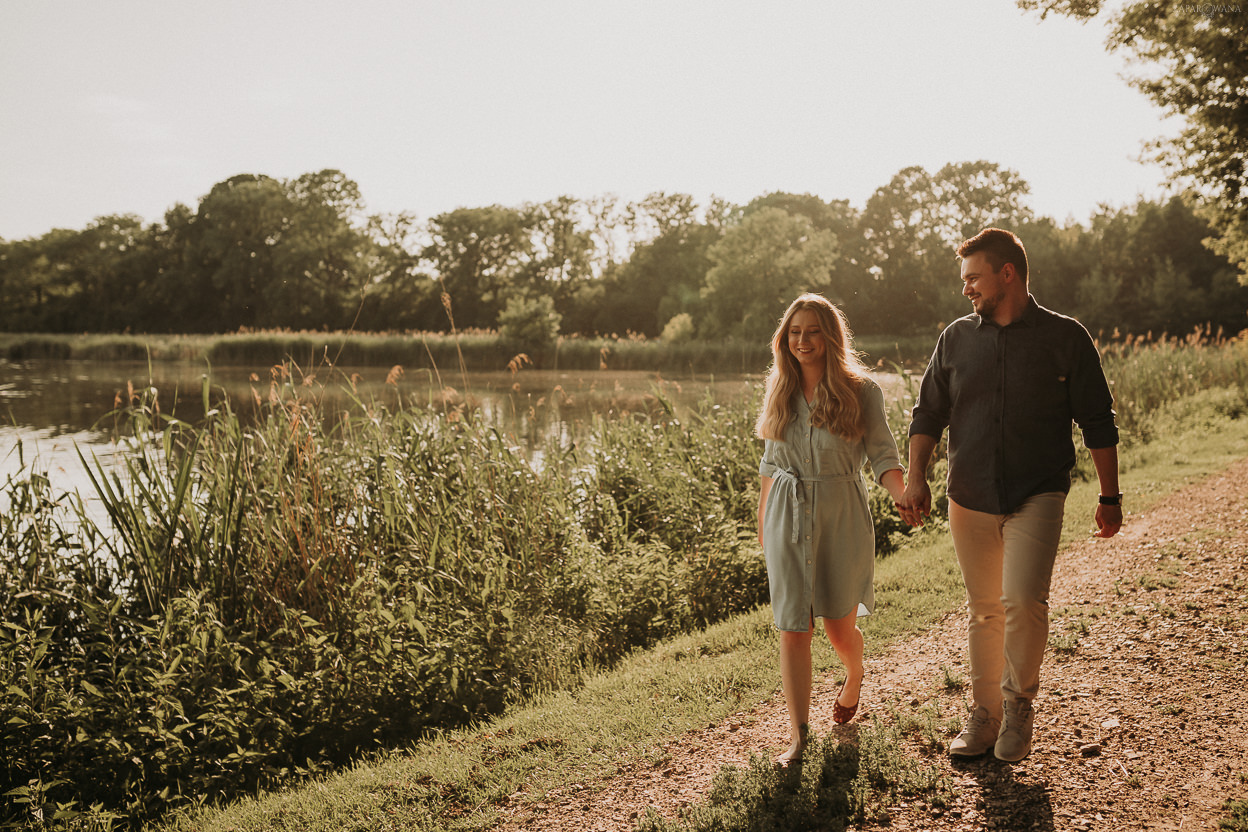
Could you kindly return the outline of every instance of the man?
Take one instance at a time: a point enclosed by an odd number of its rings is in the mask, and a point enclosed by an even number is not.
[[[920,522],[932,505],[926,470],[942,433],[948,426],[948,485],[950,530],[967,591],[969,610],[969,655],[974,706],[964,729],[950,745],[951,755],[974,758],[991,749],[1000,760],[1018,762],[1030,752],[1033,721],[1032,702],[1039,689],[1039,672],[1048,635],[1048,596],[1075,456],[1071,422],[1077,423],[1095,466],[1101,494],[1095,513],[1098,537],[1111,538],[1123,524],[1116,448],[1118,437],[1111,396],[1094,343],[1081,323],[1039,306],[1029,292],[1026,253],[1017,235],[990,227],[958,246],[964,294],[975,312],[952,323],[942,332],[923,378],[910,429],[910,479],[900,508],[908,522]]]

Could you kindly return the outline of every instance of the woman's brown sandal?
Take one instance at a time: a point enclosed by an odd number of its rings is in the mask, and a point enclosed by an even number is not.
[[[845,684],[843,683],[833,707],[833,721],[837,724],[845,724],[851,721],[857,713],[861,696],[859,696],[859,701],[851,706],[844,706],[839,703],[840,695],[844,690]]]

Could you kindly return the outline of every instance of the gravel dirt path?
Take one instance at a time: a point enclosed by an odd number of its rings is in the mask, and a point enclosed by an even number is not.
[[[951,806],[901,805],[890,807],[888,828],[895,830],[1216,830],[1225,799],[1248,797],[1248,715],[1243,707],[1248,673],[1248,459],[1160,501],[1145,514],[1129,514],[1123,530],[1115,539],[1082,541],[1059,555],[1051,596],[1052,626],[1039,695],[1033,752],[1016,766],[988,759],[954,763],[943,748],[966,709],[965,616],[961,611],[868,661],[862,710],[850,726],[834,726],[830,712],[839,687],[832,676],[815,685],[811,728],[850,741],[863,719],[894,719],[907,709],[932,716],[941,729],[935,739],[916,737],[907,752],[951,777],[956,795]],[[648,806],[673,819],[682,808],[705,799],[714,776],[726,763],[746,767],[752,754],[778,754],[787,744],[787,715],[779,691],[769,700],[707,729],[672,738],[644,762],[630,763],[612,778],[581,783],[548,794],[538,803],[514,800],[499,829],[580,832],[631,830]]]

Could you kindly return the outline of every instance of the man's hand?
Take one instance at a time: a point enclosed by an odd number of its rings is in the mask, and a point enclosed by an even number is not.
[[[908,479],[902,500],[897,502],[898,510],[903,520],[912,526],[921,526],[931,510],[931,492],[927,482],[926,471],[939,438],[921,434],[915,434],[910,437]]]
[[[931,513],[931,492],[926,480],[912,475],[907,483],[902,500],[897,502],[897,508],[903,521],[912,526],[919,526],[923,525],[925,517]]]
[[[1095,516],[1097,531],[1093,532],[1093,537],[1104,538],[1110,538],[1116,535],[1123,523],[1122,507],[1098,504]]]
[[[1119,485],[1117,449],[1111,446],[1107,448],[1089,449],[1097,474],[1101,495],[1121,494],[1121,489]],[[1093,532],[1093,536],[1101,538],[1111,538],[1120,530],[1123,520],[1121,499],[1118,506],[1098,504],[1095,516],[1097,531]]]

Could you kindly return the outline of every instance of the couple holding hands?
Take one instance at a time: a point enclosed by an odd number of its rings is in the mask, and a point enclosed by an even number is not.
[[[771,340],[773,359],[755,432],[766,441],[760,468],[759,540],[765,554],[773,612],[780,642],[780,671],[790,719],[791,746],[776,759],[783,766],[800,758],[807,739],[812,682],[811,642],[817,617],[847,672],[833,709],[833,721],[843,725],[855,716],[862,692],[864,641],[855,619],[873,608],[874,532],[862,470],[867,463],[907,524],[920,526],[932,507],[926,472],[934,450],[947,427],[949,526],[967,592],[969,611],[969,657],[974,702],[963,731],[950,744],[951,755],[974,758],[992,751],[998,759],[1016,763],[1029,753],[1040,667],[1048,635],[1048,595],[1075,455],[1071,426],[1077,423],[1095,466],[1101,494],[1095,513],[1098,537],[1113,537],[1122,524],[1113,400],[1093,341],[1081,323],[1039,306],[1029,292],[1026,253],[1017,235],[991,227],[958,246],[963,290],[974,312],[952,323],[941,334],[922,380],[911,423],[908,481],[886,419],[883,395],[854,350],[844,313],[819,294],[803,294],[789,306]]]

